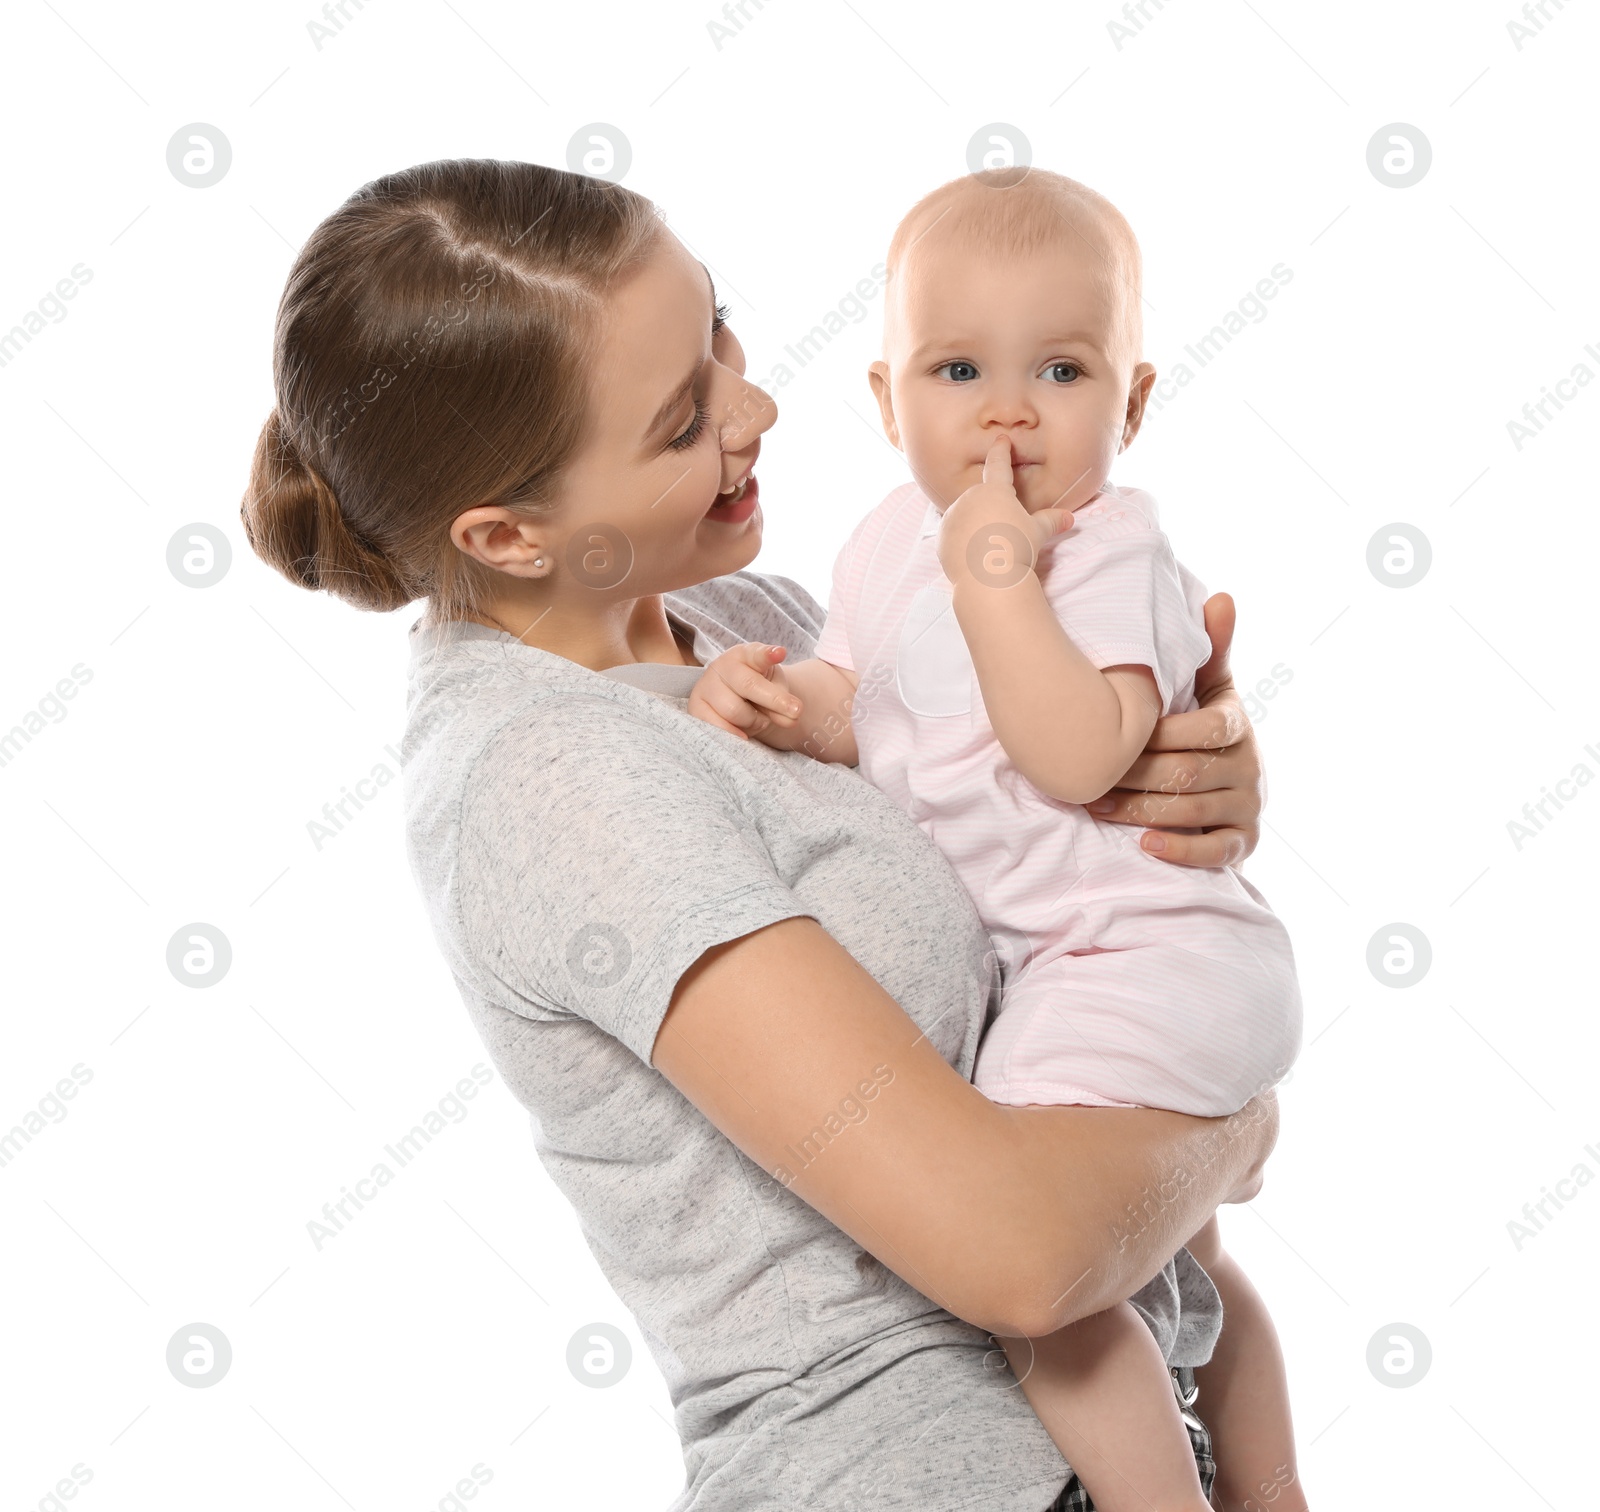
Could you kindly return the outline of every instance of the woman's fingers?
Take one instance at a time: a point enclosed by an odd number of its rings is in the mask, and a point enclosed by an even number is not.
[[[1117,788],[1135,790],[1154,799],[1169,799],[1177,795],[1208,792],[1252,785],[1257,771],[1256,764],[1241,744],[1213,749],[1185,746],[1171,750],[1153,750],[1148,747],[1137,757],[1118,781]],[[1224,815],[1224,820],[1238,816]]]
[[[1170,864],[1201,868],[1216,868],[1239,865],[1254,848],[1257,833],[1231,828],[1218,828],[1199,834],[1186,834],[1155,830],[1148,831],[1140,837],[1140,847],[1154,857]]]
[[[1209,830],[1202,834],[1152,832],[1139,838],[1142,849],[1174,864],[1208,867],[1239,864],[1253,851],[1259,839],[1260,790],[1258,765],[1244,745],[1218,750],[1186,749],[1170,752],[1143,752],[1121,779],[1121,785],[1087,807],[1098,820],[1134,826],[1157,826],[1164,830]]]
[[[1114,789],[1088,808],[1098,820],[1131,826],[1155,826],[1138,838],[1142,850],[1172,864],[1201,867],[1216,867],[1240,864],[1253,850],[1259,838],[1259,826],[1253,822],[1247,826],[1225,822],[1238,808],[1238,795],[1231,789],[1183,794],[1171,794]]]
[[[1185,793],[1135,790],[1116,788],[1088,807],[1095,818],[1114,823],[1165,828],[1201,828],[1234,824],[1237,818],[1230,808],[1229,788]]]
[[[1196,697],[1204,702],[1204,692],[1214,684],[1230,678],[1229,653],[1236,623],[1236,608],[1230,595],[1220,592],[1212,594],[1203,604],[1204,625],[1212,648],[1212,656],[1197,671],[1195,677]]]
[[[1210,752],[1237,745],[1249,732],[1250,726],[1236,695],[1218,698],[1208,706],[1185,712],[1164,716],[1157,720],[1143,753],[1197,751]]]

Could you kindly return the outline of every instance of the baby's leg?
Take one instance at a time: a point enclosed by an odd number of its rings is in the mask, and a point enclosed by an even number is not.
[[[1038,1417],[1090,1493],[1097,1512],[1210,1512],[1200,1483],[1191,1442],[1180,1416],[1170,1374],[1149,1329],[1129,1303],[1125,1302],[1039,1339],[1002,1339],[1009,1361]]]
[[[1222,1249],[1215,1215],[1186,1245],[1190,1252],[1211,1277],[1224,1303],[1223,1327],[1210,1363],[1194,1371],[1200,1394],[1195,1407],[1213,1435],[1217,1474],[1212,1496],[1220,1512],[1243,1512],[1269,1506],[1273,1512],[1305,1512],[1307,1502],[1299,1481],[1284,1364],[1276,1332],[1265,1305],[1242,1269]]]

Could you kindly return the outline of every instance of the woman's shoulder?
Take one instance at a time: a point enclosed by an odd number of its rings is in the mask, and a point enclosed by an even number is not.
[[[667,607],[708,639],[719,652],[741,642],[758,641],[785,646],[794,658],[809,657],[826,615],[824,609],[807,589],[787,576],[758,573],[744,569],[664,595]]]
[[[612,715],[643,717],[649,706],[646,696],[558,655],[514,641],[510,636],[464,621],[436,627],[420,621],[411,630],[412,651],[407,699],[407,723],[400,754],[406,762],[447,749],[457,758],[491,738],[508,723],[523,719],[540,727],[562,718],[605,721]]]
[[[655,695],[551,653],[468,627],[454,626],[414,643],[405,729],[400,747],[408,833],[415,857],[427,856],[448,871],[472,812],[498,814],[509,835],[556,822],[561,813],[603,806],[622,826],[669,794],[678,808],[727,806],[712,763],[695,759],[694,743],[704,725],[674,717],[672,706]]]

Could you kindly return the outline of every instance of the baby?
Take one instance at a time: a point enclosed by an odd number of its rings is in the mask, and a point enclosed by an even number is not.
[[[868,372],[889,440],[904,452],[914,481],[897,488],[856,527],[835,564],[828,618],[813,659],[782,667],[783,648],[741,645],[711,661],[690,698],[690,712],[737,734],[851,765],[904,806],[951,860],[1003,954],[1001,1007],[979,1050],[973,1082],[989,1098],[1008,1104],[1146,1106],[1211,1117],[1231,1114],[1286,1073],[1300,1047],[1301,1005],[1290,941],[1262,895],[1234,869],[1169,866],[1132,843],[1137,830],[1096,819],[1091,810],[1142,751],[1159,716],[1195,709],[1194,674],[1210,657],[1201,585],[1175,560],[1149,494],[1106,481],[1113,460],[1136,436],[1155,370],[1141,358],[1141,259],[1131,228],[1111,204],[1075,181],[1037,170],[969,175],[926,195],[898,226],[889,251],[884,356]],[[1042,1339],[1003,1341],[1029,1401],[1102,1512],[1209,1508],[1167,1366],[1141,1314],[1127,1301]],[[1303,1509],[1282,1360],[1271,1318],[1242,1270],[1220,1248],[1215,1217],[1177,1255],[1183,1286],[1214,1284],[1224,1304],[1224,1332],[1198,1378],[1216,1450],[1218,1506]]]

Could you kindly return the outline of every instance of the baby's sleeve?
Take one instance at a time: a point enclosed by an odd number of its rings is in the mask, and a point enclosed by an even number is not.
[[[1046,595],[1067,635],[1096,667],[1135,663],[1149,667],[1156,679],[1164,713],[1179,712],[1196,671],[1210,658],[1211,648],[1201,617],[1193,605],[1194,580],[1186,581],[1164,532],[1143,526],[1106,532],[1076,543],[1069,534],[1056,543],[1042,581]]]
[[[662,726],[605,700],[570,696],[543,700],[499,729],[476,760],[461,814],[454,892],[469,950],[468,970],[491,998],[529,1019],[584,1017],[623,1043],[647,1064],[678,979],[706,950],[786,918],[815,914],[782,880],[758,828],[697,754],[694,738],[672,739]]]

